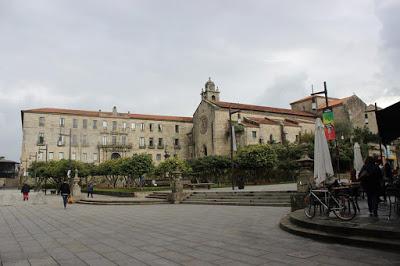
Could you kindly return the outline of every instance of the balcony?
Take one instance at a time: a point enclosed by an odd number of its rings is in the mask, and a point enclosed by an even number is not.
[[[150,145],[150,143],[148,147],[150,149],[155,149],[155,145],[153,144]]]
[[[46,145],[44,141],[45,140],[38,140],[37,142],[37,146],[45,146]]]
[[[114,143],[104,144],[100,143],[96,146],[101,149],[117,150],[121,150],[132,149],[132,144],[130,143],[125,143],[118,142]]]
[[[139,145],[139,149],[145,149],[146,147],[146,145],[144,143],[143,145]]]

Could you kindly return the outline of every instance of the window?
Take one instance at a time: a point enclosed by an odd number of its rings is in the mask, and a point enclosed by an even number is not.
[[[123,130],[126,131],[127,125],[126,121],[125,123],[124,121],[122,125],[123,126]]]
[[[103,121],[102,126],[103,124],[103,129],[107,129],[108,125],[107,126],[107,121]]]
[[[117,130],[117,121],[112,121],[112,129],[113,131]]]
[[[82,155],[82,159],[83,161],[87,161],[87,153],[83,153]]]
[[[149,138],[149,147],[154,147],[154,139],[153,138]]]
[[[77,145],[77,135],[72,135],[72,143],[70,144],[74,145]]]
[[[253,138],[257,138],[257,132],[256,131],[252,131],[252,136]]]
[[[74,160],[76,160],[76,154],[74,151],[71,155],[71,159]]]
[[[145,125],[146,124],[142,123],[140,125],[140,130],[143,131],[144,131],[145,127]]]
[[[158,146],[161,147],[163,146],[163,138],[159,138],[158,141]]]
[[[41,132],[39,134],[38,140],[38,144],[41,144],[39,145],[44,144],[44,134],[45,133]]]
[[[61,117],[59,121],[59,123],[60,127],[64,127],[65,125],[65,118],[63,118]]]
[[[54,156],[54,153],[53,152],[49,152],[48,154],[48,158],[49,160],[53,160]]]
[[[152,132],[154,127],[154,125],[155,124],[151,123],[150,122],[149,127],[150,132]]]
[[[274,135],[270,134],[269,139],[270,143],[273,143],[274,141],[273,136]]]
[[[179,133],[179,125],[175,125],[175,132],[178,133]]]
[[[73,128],[78,128],[78,120],[77,119],[73,119]]]
[[[41,152],[39,153],[38,154],[38,160],[41,160],[39,161],[43,160],[43,153]]]
[[[98,160],[98,156],[97,153],[94,153],[93,156],[93,161],[97,161]]]
[[[158,124],[158,131],[161,132],[162,132],[162,124]]]
[[[107,145],[107,136],[102,136],[102,145]]]
[[[58,146],[61,146],[65,145],[65,140],[63,135],[60,135],[57,143]]]
[[[45,117],[39,117],[39,125],[40,127],[44,127],[45,125]]]
[[[97,120],[93,120],[93,129],[97,129]]]
[[[139,140],[139,146],[140,148],[144,148],[145,146],[145,138],[144,137],[140,137]]]
[[[116,145],[117,143],[117,136],[113,135],[115,136],[112,136],[112,145]]]
[[[156,160],[159,161],[161,160],[161,154],[157,154],[156,156]]]
[[[175,139],[174,140],[174,144],[175,146],[179,146],[179,139],[177,138]]]
[[[295,141],[298,142],[299,140],[299,135],[296,135],[295,137]]]
[[[126,145],[126,136],[124,135],[122,136],[121,137],[121,143],[122,145]]]
[[[83,123],[82,126],[83,124],[83,129],[87,129],[87,119],[83,119]]]
[[[87,135],[82,135],[82,145],[87,145],[88,144],[87,141]]]
[[[64,153],[63,152],[59,152],[59,155],[58,156],[60,160],[63,159],[64,159]]]
[[[136,125],[137,124],[133,123],[131,125],[131,129],[133,132],[136,128]]]

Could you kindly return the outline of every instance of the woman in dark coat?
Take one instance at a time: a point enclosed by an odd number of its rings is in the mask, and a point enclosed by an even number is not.
[[[68,202],[68,198],[70,194],[70,188],[69,184],[65,181],[61,184],[59,191],[63,199],[64,209],[66,208]]]
[[[382,173],[378,166],[375,164],[375,160],[370,156],[366,158],[365,163],[361,170],[360,169],[359,179],[361,179],[361,184],[363,188],[367,193],[368,205],[370,215],[378,216],[377,212],[378,206],[378,201],[380,189],[380,185],[382,178]]]
[[[28,201],[29,199],[30,186],[28,184],[24,183],[22,187],[21,192],[23,195],[23,201],[26,201],[24,200]]]

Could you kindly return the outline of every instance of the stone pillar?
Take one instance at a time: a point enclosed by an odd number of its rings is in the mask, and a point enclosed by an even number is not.
[[[313,177],[313,173],[311,169],[313,168],[313,160],[306,155],[301,158],[301,159],[297,160],[297,162],[299,166],[299,174],[297,180],[297,193],[292,193],[291,196],[291,210],[292,212],[296,210],[301,209],[305,207],[305,204],[304,199],[309,188],[309,184],[314,182]]]
[[[172,192],[169,197],[169,201],[172,203],[176,204],[181,202],[184,198],[183,188],[182,177],[182,173],[179,171],[173,171],[175,172],[171,172],[172,177],[171,178],[171,188]]]
[[[75,169],[75,177],[73,178],[73,182],[72,193],[74,201],[79,201],[82,197],[81,191],[81,187],[79,185],[80,178],[78,176],[78,171],[79,170]]]

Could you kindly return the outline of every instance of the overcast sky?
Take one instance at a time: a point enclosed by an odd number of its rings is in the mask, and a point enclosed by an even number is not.
[[[322,88],[323,80],[327,81],[330,97],[344,97],[356,94],[368,103],[376,103],[384,107],[400,100],[400,0],[346,0],[340,1],[250,0],[192,0],[126,1],[120,0],[38,1],[0,0],[0,122],[1,126],[0,155],[19,161],[21,146],[21,127],[20,110],[41,107],[75,108],[93,110],[111,110],[115,104],[121,112],[191,116],[199,103],[201,89],[208,78],[212,78],[221,91],[221,100],[289,108],[289,103],[310,93],[312,83],[317,91]]]

